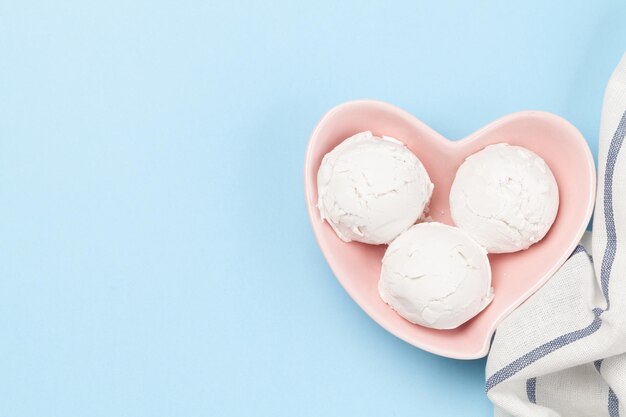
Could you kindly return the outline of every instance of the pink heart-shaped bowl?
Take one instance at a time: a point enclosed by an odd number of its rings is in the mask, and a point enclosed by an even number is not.
[[[591,153],[581,133],[567,121],[553,114],[536,111],[526,111],[509,115],[495,121],[460,141],[449,141],[405,111],[387,103],[367,100],[349,102],[335,107],[324,116],[315,128],[309,141],[305,161],[305,187],[307,208],[314,232],[320,247],[332,270],[346,291],[367,314],[391,333],[417,347],[442,356],[461,359],[473,359],[483,357],[488,353],[491,337],[500,321],[545,283],[572,253],[583,234],[592,214],[595,191],[595,167]],[[377,287],[385,245],[375,246],[358,243],[344,243],[334,233],[330,226],[321,220],[317,206],[317,173],[323,156],[343,140],[366,129],[379,136],[386,135],[402,141],[421,160],[435,186],[428,214],[436,221],[453,224],[449,212],[449,193],[456,171],[466,157],[491,144],[504,142],[525,147],[540,155],[550,167],[558,183],[560,195],[560,208],[554,224],[545,238],[525,251],[509,254],[490,255],[495,299],[484,311],[464,325],[454,330],[434,330],[409,323],[398,315],[379,298]]]

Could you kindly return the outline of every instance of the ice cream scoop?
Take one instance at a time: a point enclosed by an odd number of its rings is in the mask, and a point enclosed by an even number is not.
[[[455,224],[467,232],[490,253],[508,253],[526,249],[543,238],[549,230],[555,219],[559,204],[559,194],[557,184],[551,170],[542,158],[526,148],[503,143],[489,146],[467,158],[457,171],[450,193],[450,205],[451,215]]]
[[[460,229],[440,223],[431,222],[417,224],[406,231],[390,244],[383,258],[381,274],[378,287],[381,298],[399,314],[410,322],[435,329],[451,329],[460,326],[484,309],[493,299],[491,284],[491,271],[486,251]]]
[[[417,157],[398,140],[386,136],[378,137],[367,131],[355,135],[345,140],[324,156],[317,176],[318,196],[318,206],[322,220],[326,220],[336,233],[339,238],[347,242],[356,241],[372,244],[387,244],[412,225],[422,216],[432,194],[433,186],[424,167]]]

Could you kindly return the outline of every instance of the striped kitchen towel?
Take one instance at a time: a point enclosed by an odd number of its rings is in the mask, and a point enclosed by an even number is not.
[[[542,288],[515,311],[498,327],[487,363],[486,374],[486,390],[498,417],[510,416],[567,417],[585,416],[594,417],[626,415],[626,301],[626,148],[623,144],[626,133],[626,54],[610,78],[605,94],[600,131],[598,185],[592,235],[588,242],[583,241],[564,265]]]

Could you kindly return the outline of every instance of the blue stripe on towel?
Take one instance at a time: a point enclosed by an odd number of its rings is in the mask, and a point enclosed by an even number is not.
[[[608,152],[607,161],[605,169],[604,196],[604,211],[606,227],[606,236],[607,242],[605,251],[601,266],[601,285],[603,293],[607,303],[607,311],[610,307],[609,288],[609,281],[613,263],[617,249],[617,239],[614,220],[613,199],[612,186],[613,188],[613,179],[616,161],[626,133],[626,113],[624,113],[612,140]]]
[[[598,373],[600,373],[601,367],[603,360],[601,359],[599,360],[594,361],[594,365]]]
[[[577,254],[582,252],[587,253],[585,249],[582,245],[578,244],[570,256],[571,257]]]
[[[626,111],[622,117],[611,141],[607,157],[604,180],[604,210],[607,238],[607,242],[600,273],[602,291],[607,305],[606,310],[610,308],[609,293],[609,279],[617,248],[617,240],[615,228],[613,206],[613,176],[617,158],[626,134]],[[594,320],[585,328],[570,332],[556,338],[534,349],[505,366],[489,377],[486,383],[486,392],[511,377],[524,368],[547,355],[578,340],[582,339],[596,332],[602,325],[601,315],[605,310],[598,308],[594,308]]]
[[[616,395],[613,390],[609,387],[608,400],[608,406],[609,416],[612,417],[619,417],[619,401]]]
[[[555,351],[576,341],[592,334],[600,328],[602,322],[599,316],[604,311],[601,309],[594,309],[595,318],[589,326],[560,336],[534,349],[510,363],[495,373],[487,380],[486,389],[488,391],[500,383],[506,380],[527,366],[550,353]]]
[[[608,412],[610,417],[619,417],[619,401],[616,395],[609,385],[608,398]],[[602,359],[594,361],[594,365],[598,373],[601,373],[601,367],[603,360]]]
[[[526,387],[527,395],[528,399],[531,403],[536,404],[536,388],[537,378],[528,378],[526,382]]]

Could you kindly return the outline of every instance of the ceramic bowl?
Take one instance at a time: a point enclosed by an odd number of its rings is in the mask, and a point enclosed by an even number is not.
[[[405,111],[387,103],[363,99],[339,105],[323,116],[311,135],[306,153],[304,170],[306,203],[313,230],[323,254],[340,283],[357,304],[374,320],[392,334],[419,348],[443,356],[461,359],[473,359],[485,356],[488,352],[491,338],[498,324],[512,311],[546,282],[555,271],[565,262],[577,245],[589,222],[593,208],[595,192],[595,166],[588,146],[582,135],[572,124],[553,114],[537,111],[523,111],[500,118],[459,141],[450,141]],[[385,245],[374,246],[354,242],[346,243],[339,239],[328,224],[321,220],[317,206],[317,173],[323,156],[343,140],[366,129],[379,136],[391,136],[403,142],[421,160],[435,185],[429,213],[433,220],[453,225],[449,209],[449,191],[457,170],[465,158],[491,144],[504,142],[525,147],[542,157],[551,168],[559,187],[560,205],[556,219],[550,231],[543,240],[524,251],[508,254],[493,254],[489,256],[492,270],[492,284],[495,294],[493,302],[482,312],[464,325],[452,330],[434,330],[410,323],[401,317],[379,298],[377,287]]]

